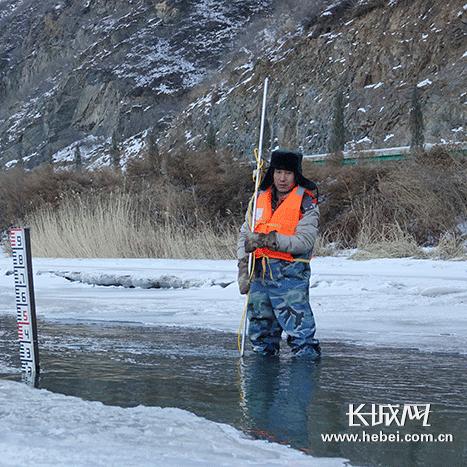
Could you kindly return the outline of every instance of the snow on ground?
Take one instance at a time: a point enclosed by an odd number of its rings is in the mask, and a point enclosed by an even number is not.
[[[0,380],[0,412],[1,426],[0,449],[2,466],[93,466],[152,466],[156,465],[173,466],[230,466],[234,465],[329,466],[345,465],[343,459],[316,459],[284,446],[264,441],[249,439],[239,431],[227,425],[212,422],[180,409],[138,406],[134,408],[106,406],[99,402],[91,402],[42,390],[34,390],[24,384]]]
[[[467,353],[467,262],[405,259],[381,259],[366,261],[355,261],[342,257],[332,258],[317,258],[313,260],[310,299],[317,321],[317,335],[324,343],[328,339],[339,339],[357,343],[416,348],[423,350]],[[237,332],[245,298],[239,294],[236,282],[236,262],[227,260],[88,259],[34,259],[37,310],[39,317],[49,319],[77,319],[134,322],[150,325],[171,325],[208,328],[225,331]],[[5,274],[12,270],[11,259],[0,257],[0,313],[15,314],[13,276]],[[109,284],[123,284],[130,288],[111,286],[93,286],[92,283]],[[155,286],[161,288],[141,288]]]
[[[182,410],[152,407],[121,408],[29,388],[23,384],[0,380],[1,462],[4,466],[61,465],[85,466],[116,465],[292,465],[343,465],[346,460],[314,458],[278,444],[252,440],[230,426],[214,423]],[[423,350],[467,353],[467,262],[397,259],[357,261],[340,257],[313,259],[310,296],[324,353],[327,339],[339,339],[358,343],[417,348]],[[37,313],[40,319],[74,319],[137,322],[149,325],[169,325],[211,328],[226,331],[236,331],[244,302],[236,289],[236,261],[125,259],[34,259]],[[14,288],[11,259],[0,255],[0,313],[14,315]],[[121,284],[125,286],[96,286],[92,283]],[[15,368],[1,368],[2,372],[15,372]],[[30,449],[24,449],[25,438]]]

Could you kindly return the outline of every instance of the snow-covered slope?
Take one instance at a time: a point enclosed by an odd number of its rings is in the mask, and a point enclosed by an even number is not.
[[[171,0],[155,1],[91,0],[81,2],[46,0],[38,2],[32,0],[14,1],[0,2],[0,132],[1,164],[24,157],[27,165],[35,166],[70,144],[83,141],[92,136],[103,146],[114,133],[119,142],[150,127],[161,129],[173,113],[183,105],[186,92],[219,67],[231,50],[238,34],[257,17],[268,13],[275,0],[222,1],[204,0]]]
[[[301,27],[284,34],[262,51],[262,59],[242,64],[229,76],[220,75],[220,81],[185,109],[163,139],[161,146],[170,150],[178,147],[181,152],[186,144],[191,149],[199,149],[204,144],[207,127],[215,128],[217,146],[250,156],[257,143],[262,89],[265,76],[270,77],[265,137],[267,147],[281,146],[300,148],[307,154],[327,152],[337,98],[341,94],[346,150],[358,150],[409,145],[411,140],[409,117],[414,88],[418,91],[418,101],[423,115],[425,142],[434,144],[466,141],[465,110],[466,97],[464,72],[466,58],[464,30],[467,19],[467,8],[464,0],[448,0],[444,2],[411,1],[343,0],[335,1]],[[190,129],[188,138],[183,130]]]

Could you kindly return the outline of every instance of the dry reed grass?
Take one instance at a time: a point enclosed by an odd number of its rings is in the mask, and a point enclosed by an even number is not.
[[[433,250],[430,255],[431,258],[444,260],[448,259],[463,260],[467,260],[467,242],[462,236],[455,232],[448,232],[443,235],[440,239],[437,246]]]
[[[393,258],[412,257],[425,259],[426,255],[413,236],[402,229],[399,224],[395,223],[382,226],[377,230],[373,230],[368,226],[363,227],[360,231],[357,241],[357,252],[352,255],[352,259]]]
[[[313,253],[314,256],[324,257],[327,256],[337,256],[341,250],[339,242],[330,240],[330,235],[326,232],[319,235],[315,242]]]
[[[65,201],[57,209],[45,208],[37,211],[28,217],[27,222],[31,228],[32,248],[36,256],[46,257],[115,258],[143,257],[160,258],[234,258],[236,239],[237,232],[233,229],[225,228],[216,233],[209,224],[200,224],[194,228],[189,228],[171,217],[155,220],[147,217],[128,194],[113,194],[109,196]]]

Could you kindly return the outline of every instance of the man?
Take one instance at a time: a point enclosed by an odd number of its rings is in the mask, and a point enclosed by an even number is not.
[[[277,150],[272,152],[270,165],[260,186],[257,202],[256,225],[252,233],[248,223],[248,216],[240,231],[237,249],[239,271],[238,280],[240,292],[249,295],[247,314],[249,321],[248,335],[252,343],[255,352],[265,355],[278,355],[282,332],[287,333],[287,341],[295,356],[306,356],[316,360],[320,357],[320,349],[318,340],[314,338],[315,330],[315,323],[309,300],[310,259],[318,231],[319,217],[317,198],[313,192],[317,188],[314,183],[303,176],[301,167],[302,155],[289,151]],[[250,279],[248,271],[248,253],[254,253],[254,271]]]

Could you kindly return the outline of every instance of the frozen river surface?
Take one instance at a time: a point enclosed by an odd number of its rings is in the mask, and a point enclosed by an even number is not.
[[[198,466],[203,465],[316,465],[320,467],[344,465],[348,458],[353,465],[418,466],[467,465],[466,455],[467,279],[467,262],[401,259],[358,262],[342,258],[317,258],[312,261],[311,301],[324,354],[321,364],[293,360],[286,348],[278,359],[262,359],[248,354],[241,364],[237,355],[235,335],[244,301],[236,289],[236,261],[127,259],[33,259],[42,367],[41,392],[17,383],[19,363],[14,319],[15,307],[11,258],[0,257],[0,376],[1,464],[6,466],[61,465],[83,466],[134,465]],[[430,427],[423,427],[419,420],[384,428],[385,433],[452,435],[454,442],[323,442],[322,434],[377,433],[381,427],[349,427],[347,413],[351,404],[431,404]]]
[[[63,322],[40,322],[42,376],[39,387],[55,392],[122,407],[148,406],[181,408],[213,421],[229,424],[254,438],[286,444],[316,458],[331,457],[347,458],[354,465],[410,466],[465,465],[462,441],[467,437],[466,376],[467,358],[459,355],[429,353],[391,348],[376,348],[329,342],[323,344],[324,356],[319,364],[292,358],[286,347],[279,358],[265,358],[247,354],[242,363],[235,347],[236,339],[234,334],[188,329],[115,324]],[[327,433],[359,433],[363,428],[348,428],[348,403],[431,404],[430,427],[422,427],[420,421],[412,421],[404,427],[385,428],[386,432],[453,434],[454,443],[377,443],[323,442],[321,435]],[[14,320],[10,317],[0,317],[0,326],[4,331],[0,351],[0,367],[14,368],[18,363]],[[2,378],[19,379],[18,372],[2,373]],[[377,433],[381,427],[368,427],[366,432]]]

